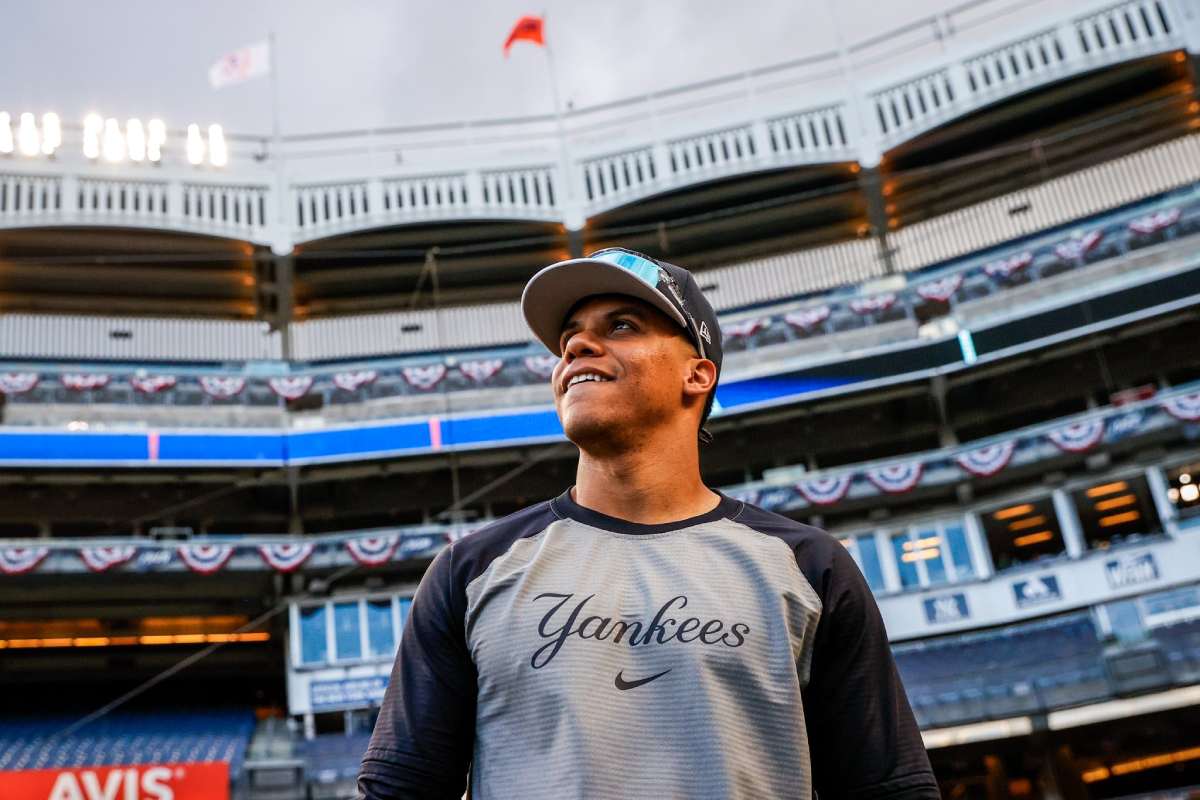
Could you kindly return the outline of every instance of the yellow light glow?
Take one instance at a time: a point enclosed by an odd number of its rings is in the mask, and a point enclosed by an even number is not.
[[[922,549],[938,545],[941,541],[941,536],[931,536],[903,543],[903,550],[911,550]]]
[[[1130,511],[1122,513],[1099,518],[1099,525],[1102,527],[1109,527],[1126,523],[1139,519],[1141,515],[1139,511]]]
[[[1200,747],[1194,747],[1120,762],[1112,765],[1111,772],[1114,776],[1127,774],[1144,770],[1192,760],[1200,759]]]
[[[126,139],[130,161],[139,162],[146,160],[146,141],[145,130],[141,121],[134,117],[126,121]]]
[[[941,554],[938,548],[929,549],[903,553],[901,557],[902,561],[907,562],[912,562],[936,558]]]
[[[222,127],[216,123],[209,126],[208,133],[209,161],[212,165],[218,167],[223,167],[227,165],[228,159],[228,151],[226,145]]]
[[[1124,481],[1117,481],[1111,483],[1099,485],[1088,489],[1085,494],[1090,498],[1111,494],[1121,491],[1126,491],[1129,485]]]
[[[147,159],[153,163],[157,163],[161,161],[162,155],[162,149],[165,145],[166,141],[166,130],[165,123],[160,119],[155,118],[150,120],[147,126],[147,143],[146,147]]]
[[[1015,531],[1040,526],[1046,524],[1046,519],[1045,515],[1035,515],[1035,516],[1017,520],[1008,524],[1009,529]]]
[[[1131,494],[1127,494],[1094,503],[1094,508],[1098,511],[1106,511],[1115,508],[1131,505],[1137,502],[1137,497]]]
[[[1029,514],[1034,511],[1034,506],[1030,504],[1023,504],[999,510],[993,513],[993,518],[1000,521]]]
[[[86,158],[95,160],[100,157],[100,139],[104,124],[103,120],[98,114],[89,114],[84,120],[83,145],[83,151]]]
[[[1084,782],[1089,783],[1104,780],[1110,777],[1110,772],[1107,767],[1099,767],[1087,770],[1082,773],[1081,777]]]
[[[77,647],[110,646],[111,642],[110,637],[78,637],[73,640],[73,645]]]
[[[1179,489],[1179,496],[1186,502],[1193,502],[1200,498],[1200,487],[1193,483],[1185,484]]]
[[[1047,541],[1052,540],[1054,536],[1052,532],[1048,530],[1038,532],[1017,537],[1013,540],[1013,544],[1018,547],[1023,547]]]
[[[102,151],[104,160],[113,163],[121,161],[125,158],[126,150],[124,137],[122,135],[118,122],[115,118],[105,119],[102,143]]]

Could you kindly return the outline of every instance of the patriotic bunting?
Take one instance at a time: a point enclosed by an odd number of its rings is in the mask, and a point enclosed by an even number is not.
[[[995,474],[1002,470],[1009,462],[1015,450],[1016,440],[1012,439],[1005,442],[986,446],[961,453],[955,456],[956,462],[964,469],[974,475],[981,477],[987,477]]]
[[[1200,420],[1200,392],[1169,398],[1161,402],[1161,407],[1172,416],[1183,421],[1192,422]]]
[[[198,379],[204,392],[213,398],[226,399],[239,395],[245,387],[246,379],[242,377],[228,376],[203,376]]]
[[[183,545],[178,548],[178,553],[181,559],[190,570],[199,574],[211,574],[221,569],[233,554],[235,546],[222,544],[197,544],[193,545]]]
[[[795,485],[798,492],[810,503],[816,505],[832,505],[843,499],[851,486],[853,475],[848,472],[837,476],[812,478],[801,481]]]
[[[794,328],[807,332],[826,320],[830,316],[831,310],[827,304],[810,308],[802,309],[785,314],[784,318],[785,322]]]
[[[1081,259],[1095,248],[1103,238],[1103,231],[1089,231],[1082,236],[1070,239],[1056,246],[1054,251],[1061,259],[1069,261]]]
[[[1033,261],[1033,254],[1029,252],[1024,252],[1019,254],[985,264],[984,271],[990,278],[1007,278],[1029,266]]]
[[[923,465],[918,461],[913,461],[888,465],[867,470],[866,476],[876,487],[885,492],[894,494],[908,492],[919,482],[923,471]]]
[[[445,365],[440,363],[423,366],[408,367],[402,368],[402,374],[406,382],[411,386],[422,391],[428,391],[437,386],[445,376],[447,370]]]
[[[524,358],[524,366],[532,373],[543,378],[549,378],[552,374],[560,359],[556,356],[552,355],[537,355],[535,356],[529,356]]]
[[[49,553],[49,548],[43,547],[0,547],[0,572],[9,575],[23,574],[32,571]]]
[[[335,373],[333,377],[333,382],[335,386],[346,391],[353,392],[363,386],[371,384],[377,379],[377,372],[374,370],[360,370]]]
[[[1102,417],[1069,424],[1049,430],[1047,436],[1061,451],[1072,453],[1081,453],[1089,450],[1100,442],[1105,432],[1105,421]]]
[[[474,383],[482,384],[501,370],[504,364],[503,359],[486,359],[482,360],[476,360],[464,361],[459,364],[459,370]]]
[[[355,561],[364,566],[377,566],[390,560],[400,541],[400,534],[386,534],[388,535],[370,536],[347,540],[346,545],[348,550]]]
[[[264,561],[275,570],[285,573],[291,572],[299,568],[312,554],[314,547],[313,543],[283,543],[281,544],[262,545],[258,549]]]
[[[856,298],[850,301],[850,308],[856,313],[863,315],[884,311],[890,308],[896,301],[896,293],[886,293],[875,296],[863,298]]]
[[[86,391],[104,388],[109,382],[110,376],[103,374],[86,374],[64,373],[60,378],[62,385],[68,389],[74,391]]]
[[[140,393],[145,394],[154,394],[165,391],[172,388],[176,385],[177,381],[176,377],[171,375],[158,375],[156,376],[132,376],[129,380],[134,389]]]
[[[956,293],[963,283],[964,277],[962,273],[957,273],[917,286],[916,290],[920,297],[926,300],[941,302],[945,302]]]
[[[16,395],[28,392],[37,386],[39,379],[38,373],[0,373],[0,394],[9,395]]]
[[[296,400],[307,394],[314,381],[313,376],[301,375],[296,376],[284,376],[269,378],[268,384],[272,391],[278,396],[286,400]]]
[[[1146,235],[1154,234],[1169,227],[1179,221],[1181,217],[1181,210],[1177,208],[1160,211],[1135,219],[1129,223],[1128,227],[1131,232]]]
[[[722,332],[727,339],[740,338],[748,338],[764,328],[766,324],[766,320],[759,318],[755,318],[736,322],[727,323],[722,325]]]
[[[80,548],[79,555],[90,571],[99,573],[131,560],[137,553],[137,548],[133,546],[100,546]]]

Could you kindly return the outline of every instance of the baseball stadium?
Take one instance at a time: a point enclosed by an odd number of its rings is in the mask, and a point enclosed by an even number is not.
[[[580,456],[555,411],[558,355],[531,334],[520,304],[526,283],[548,265],[619,247],[688,269],[718,317],[724,358],[699,462],[704,484],[728,498],[827,532],[852,559],[881,612],[889,647],[942,796],[958,800],[1159,800],[1200,797],[1200,3],[1195,0],[925,0],[850,20],[779,60],[714,66],[679,83],[630,83],[611,99],[589,103],[561,87],[571,9],[504,9],[498,26],[478,32],[497,73],[515,68],[547,97],[529,113],[482,115],[463,105],[443,123],[398,109],[386,124],[282,126],[291,102],[274,35],[225,31],[170,119],[139,105],[137,84],[79,116],[52,94],[0,89],[0,681],[0,797],[9,800],[322,800],[360,797],[359,777],[422,576],[438,556],[491,524],[571,488]],[[259,127],[235,131],[219,104],[248,90],[276,109]],[[415,77],[453,100],[457,78],[438,61]]]

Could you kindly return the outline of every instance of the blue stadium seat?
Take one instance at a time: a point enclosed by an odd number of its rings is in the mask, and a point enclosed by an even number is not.
[[[0,718],[0,770],[12,770],[166,762],[190,762],[223,761],[230,765],[231,778],[236,779],[240,772],[255,722],[252,712],[242,710],[112,715],[90,723],[69,736],[57,735],[78,718],[62,716],[32,719]]]

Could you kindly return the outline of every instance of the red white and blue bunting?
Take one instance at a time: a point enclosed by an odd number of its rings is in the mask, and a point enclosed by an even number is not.
[[[995,474],[1002,470],[1009,462],[1015,450],[1016,440],[1012,439],[1005,442],[985,446],[957,454],[954,459],[965,470],[978,477],[987,477]]]
[[[1067,261],[1079,260],[1096,248],[1103,237],[1103,231],[1096,230],[1068,240],[1056,246],[1055,251],[1060,258]]]
[[[1029,266],[1033,261],[1033,254],[1029,252],[1025,252],[987,263],[983,268],[985,273],[992,278],[1007,278]]]
[[[1169,398],[1161,402],[1161,407],[1176,419],[1189,422],[1200,420],[1200,392]]]
[[[190,570],[199,574],[211,574],[221,569],[234,553],[234,545],[218,544],[194,544],[192,545],[183,545],[178,548],[178,553],[181,559]]]
[[[0,394],[9,395],[19,395],[30,391],[36,387],[39,381],[39,373],[0,373]]]
[[[925,300],[940,302],[946,302],[957,292],[962,285],[964,277],[961,272],[922,284],[916,287],[917,294]]]
[[[794,328],[806,332],[811,330],[829,318],[832,309],[827,304],[810,308],[802,309],[785,314],[784,318],[785,322]]]
[[[1128,228],[1131,232],[1146,235],[1154,234],[1165,229],[1178,222],[1181,217],[1181,210],[1177,208],[1155,212],[1135,219],[1129,223]]]
[[[726,339],[747,338],[752,336],[764,328],[766,324],[766,320],[759,318],[750,319],[722,324],[722,332]]]
[[[115,546],[101,546],[80,548],[79,555],[90,571],[99,573],[129,561],[137,554],[138,548],[132,546],[119,545]]]
[[[377,566],[385,563],[391,559],[400,541],[400,534],[388,534],[384,535],[362,537],[346,540],[346,546],[352,557],[358,563],[365,566]]]
[[[474,383],[482,384],[499,372],[504,366],[504,359],[484,359],[464,361],[459,364],[459,370]]]
[[[105,374],[88,374],[67,373],[60,375],[60,380],[63,386],[72,391],[87,391],[101,389],[108,385],[111,376]]]
[[[264,561],[271,567],[279,572],[288,573],[298,569],[309,557],[313,553],[314,545],[310,542],[304,543],[288,543],[261,545],[258,549]]]
[[[211,397],[219,399],[227,399],[239,395],[246,386],[246,378],[234,376],[200,376],[199,382],[203,391]]]
[[[273,377],[268,380],[268,385],[276,395],[286,400],[296,400],[306,395],[313,384],[314,377],[306,375],[299,375],[295,376],[285,376]]]
[[[835,476],[813,478],[800,481],[796,485],[797,491],[810,503],[816,505],[831,505],[843,500],[851,485],[853,476],[850,472]]]
[[[422,391],[427,391],[436,387],[446,375],[447,370],[444,364],[438,363],[422,366],[405,367],[401,371],[406,382],[411,386]]]
[[[1106,426],[1104,418],[1095,418],[1065,425],[1047,431],[1047,438],[1061,450],[1070,453],[1081,453],[1090,450],[1100,442],[1104,435]]]
[[[884,311],[890,308],[896,301],[896,293],[885,293],[876,296],[863,298],[857,298],[850,301],[850,308],[856,313],[863,315]]]
[[[918,461],[913,461],[887,465],[866,470],[866,476],[876,487],[885,492],[895,494],[908,492],[918,484],[923,472],[923,464]]]
[[[346,391],[353,392],[361,387],[374,383],[377,378],[377,372],[374,370],[359,370],[357,371],[349,371],[336,373],[333,377],[333,382],[335,386]]]
[[[524,358],[524,365],[530,372],[540,377],[549,378],[552,374],[560,359],[552,354],[550,355],[542,355],[528,356]]]
[[[16,575],[26,573],[36,568],[41,561],[46,558],[49,553],[49,548],[43,547],[1,547],[0,552],[0,572],[9,575]]]
[[[130,383],[137,392],[144,394],[156,394],[172,388],[177,384],[177,380],[175,376],[169,375],[156,375],[152,376],[133,376],[129,378]]]

